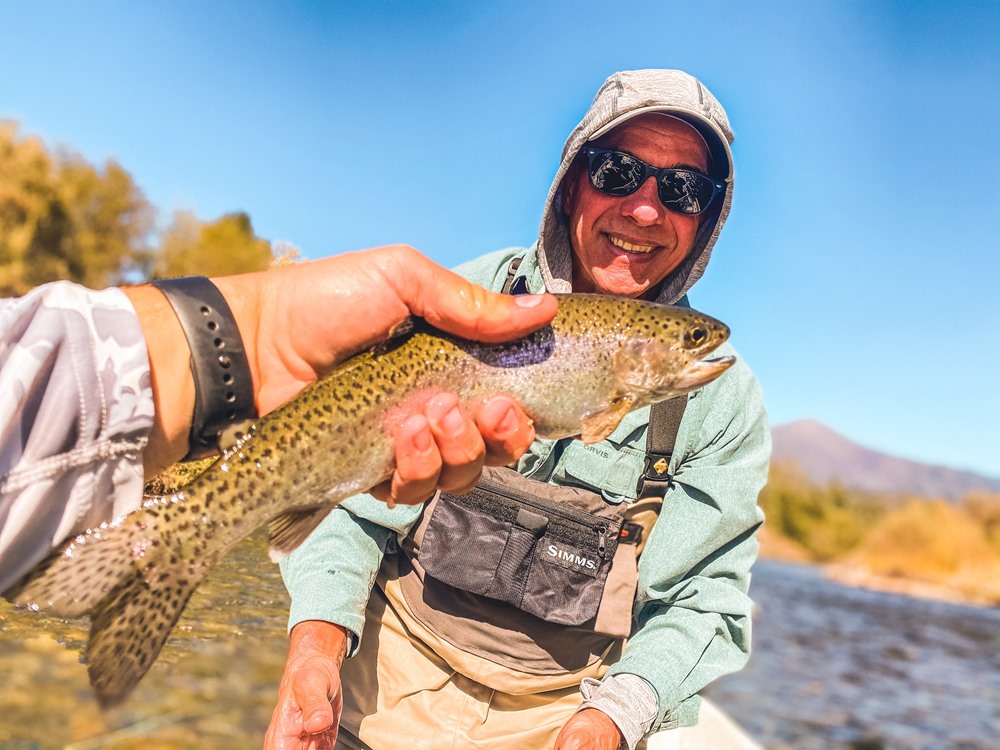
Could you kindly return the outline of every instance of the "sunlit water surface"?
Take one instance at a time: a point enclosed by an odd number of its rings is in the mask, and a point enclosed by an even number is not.
[[[1000,750],[1000,609],[977,608],[841,586],[823,578],[818,568],[762,561],[755,565],[751,593],[757,605],[753,634],[753,654],[746,670],[718,681],[707,693],[768,748],[798,750]]]
[[[745,672],[722,679],[709,695],[767,747],[777,750],[995,750],[1000,748],[1000,610],[978,609],[846,588],[827,581],[813,568],[761,562],[755,570],[752,595],[759,604],[754,627],[754,656]],[[287,598],[275,566],[267,561],[264,540],[258,536],[237,547],[196,593],[160,657],[128,701],[106,714],[95,703],[79,655],[86,633],[84,625],[43,618],[0,605],[0,749],[38,748],[98,749],[259,748],[273,708],[287,647],[285,632]]]

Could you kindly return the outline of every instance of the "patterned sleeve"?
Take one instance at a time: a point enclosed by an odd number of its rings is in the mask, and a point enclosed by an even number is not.
[[[7,589],[63,539],[134,508],[141,500],[143,477],[141,453],[153,423],[153,404],[148,357],[138,318],[126,295],[119,289],[95,291],[67,282],[56,282],[38,288],[21,298],[0,300],[0,592]]]

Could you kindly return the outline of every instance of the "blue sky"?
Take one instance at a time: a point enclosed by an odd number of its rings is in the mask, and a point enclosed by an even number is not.
[[[693,304],[731,324],[735,344],[763,382],[772,424],[813,417],[860,443],[895,454],[1000,476],[1000,187],[1000,4],[992,0],[882,2],[817,0],[809,2],[632,1],[398,2],[12,2],[0,0],[0,117],[18,119],[25,131],[77,150],[92,162],[119,160],[163,214],[190,208],[205,218],[245,209],[262,237],[291,242],[312,258],[393,242],[409,243],[449,266],[491,250],[532,243],[563,142],[605,77],[616,70],[645,67],[683,68],[701,78],[724,104],[734,125],[737,176],[734,208],[707,273],[692,293]]]

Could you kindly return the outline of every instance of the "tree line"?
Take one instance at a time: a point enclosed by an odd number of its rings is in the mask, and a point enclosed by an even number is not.
[[[760,495],[760,504],[766,516],[763,552],[775,551],[779,555],[815,563],[833,564],[883,578],[905,580],[941,586],[972,600],[1000,605],[1000,495],[983,491],[971,492],[958,502],[930,498],[864,493],[833,483],[822,485],[809,481],[795,464],[776,462],[771,467],[768,484]]]
[[[236,211],[207,222],[189,211],[174,211],[166,227],[160,230],[158,211],[147,199],[128,171],[113,159],[95,167],[79,154],[67,148],[50,149],[39,137],[23,134],[17,121],[0,121],[0,297],[18,296],[43,283],[58,280],[70,280],[95,289],[153,278],[193,274],[216,275],[261,270],[280,260],[298,256],[294,248],[277,246],[255,235],[249,215]]]

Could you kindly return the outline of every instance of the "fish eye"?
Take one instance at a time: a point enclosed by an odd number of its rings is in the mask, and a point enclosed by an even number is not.
[[[708,340],[709,334],[707,329],[702,326],[694,326],[689,328],[685,331],[684,338],[685,345],[690,348],[695,348],[703,345]]]

